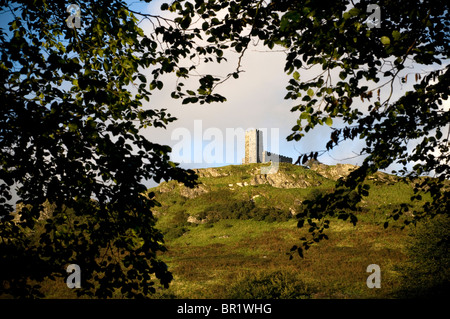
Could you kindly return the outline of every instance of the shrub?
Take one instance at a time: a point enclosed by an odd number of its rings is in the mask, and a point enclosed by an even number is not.
[[[170,227],[167,229],[163,229],[162,232],[164,236],[164,238],[168,240],[175,239],[182,236],[185,233],[190,230],[188,228],[189,224],[187,221],[187,219],[189,215],[183,210],[182,211],[178,211],[174,213],[171,219]]]
[[[186,227],[172,227],[174,228],[170,228],[163,232],[164,238],[166,240],[172,240],[180,237],[190,230]]]
[[[226,214],[225,214],[224,218],[233,219],[251,219],[252,215],[251,214],[252,210],[255,208],[255,204],[253,202],[249,201],[241,201],[239,202],[233,202],[228,206],[228,210],[225,210]]]
[[[240,201],[236,202],[232,202],[225,204],[215,205],[208,208],[200,214],[201,218],[207,218],[209,222],[215,222],[222,219],[234,219],[247,220],[251,219],[259,221],[273,222],[278,221],[286,221],[292,217],[291,212],[275,208],[256,207],[254,203],[250,201]]]
[[[410,233],[410,241],[406,251],[408,258],[408,263],[399,269],[402,273],[402,287],[399,293],[401,297],[414,298],[429,298],[450,296],[450,257],[449,250],[450,228],[450,217],[441,215],[430,220],[419,223]]]
[[[177,226],[186,226],[190,224],[187,221],[189,214],[184,210],[174,212],[171,221],[172,225]]]
[[[230,288],[229,298],[234,299],[309,299],[314,291],[303,282],[295,272],[280,271],[270,272],[264,271],[242,277],[234,284]]]

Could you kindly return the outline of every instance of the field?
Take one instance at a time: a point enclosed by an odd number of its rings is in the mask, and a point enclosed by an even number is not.
[[[297,219],[293,214],[300,209],[303,201],[332,190],[334,181],[312,170],[292,165],[281,166],[279,174],[270,181],[258,181],[254,178],[258,164],[251,164],[210,169],[200,172],[200,186],[193,190],[171,181],[149,190],[162,205],[153,212],[158,219],[156,226],[163,232],[167,251],[158,255],[168,266],[174,278],[168,290],[157,286],[157,292],[150,298],[169,299],[192,299],[203,298],[226,299],[230,298],[337,299],[403,298],[405,283],[414,283],[416,278],[411,278],[412,273],[405,270],[411,263],[407,248],[411,243],[411,234],[416,230],[412,227],[401,230],[402,220],[393,221],[386,230],[383,225],[388,215],[403,202],[408,202],[413,192],[411,185],[387,174],[382,174],[369,181],[370,195],[363,200],[356,214],[358,221],[355,227],[348,221],[332,218],[327,234],[329,239],[314,245],[304,253],[303,259],[296,255],[290,261],[288,253],[292,246],[299,243],[299,239],[308,233],[307,227],[297,229]],[[42,283],[44,295],[48,298],[76,298],[74,290],[68,289],[63,281]],[[372,272],[367,272],[367,267],[374,264],[380,266],[381,288],[368,288],[367,281]],[[330,174],[340,173],[334,168],[330,168]],[[113,298],[123,298],[118,291]],[[288,187],[276,187],[272,185],[291,185]],[[448,223],[443,228],[448,235]],[[294,185],[310,185],[300,187]]]
[[[326,191],[333,187],[333,182],[301,167],[288,166],[290,174],[312,181],[322,181],[318,187],[284,189],[272,187],[266,184],[243,187],[228,187],[239,182],[251,181],[248,167],[242,166],[224,167],[225,170],[235,169],[234,173],[218,177],[204,177],[200,180],[207,186],[210,191],[189,199],[180,196],[177,188],[156,196],[162,204],[158,226],[165,232],[168,251],[161,256],[173,273],[174,279],[170,289],[160,291],[155,297],[162,298],[265,298],[269,297],[292,298],[394,298],[401,285],[401,274],[398,269],[406,261],[405,248],[409,237],[408,230],[400,230],[400,221],[387,229],[382,228],[386,217],[397,204],[410,198],[413,190],[405,183],[381,183],[371,182],[371,194],[364,202],[361,211],[357,213],[359,222],[355,227],[347,221],[332,219],[328,235],[329,239],[311,247],[302,258],[296,256],[290,261],[287,254],[292,246],[307,233],[307,229],[297,229],[295,217],[289,218],[287,213],[294,202],[303,200],[315,192]],[[246,203],[252,197],[256,207],[271,207],[284,217],[279,220],[267,214],[264,219],[257,212],[246,216],[230,203]],[[381,268],[381,288],[369,289],[366,282],[368,276],[367,265],[376,264]],[[203,224],[186,223],[186,216],[196,216],[199,221],[208,216],[209,210],[227,219],[215,218]]]
[[[299,257],[290,260],[286,254],[299,237],[300,231],[296,229],[294,221],[272,223],[247,220],[225,220],[215,223],[213,227],[201,225],[191,229],[183,236],[168,242],[169,251],[162,256],[174,274],[174,282],[169,290],[162,291],[159,297],[186,298],[213,298],[254,297],[261,292],[256,291],[245,294],[246,290],[257,290],[258,279],[273,278],[277,273],[285,277],[285,282],[274,283],[274,288],[292,290],[296,287],[303,287],[303,291],[287,291],[286,297],[301,298],[391,298],[399,287],[399,274],[394,268],[406,259],[403,252],[406,233],[394,228],[385,230],[380,226],[365,222],[361,222],[355,227],[343,221],[335,221],[329,233],[329,240],[309,249],[303,259]],[[382,280],[380,289],[369,289],[365,282],[370,273],[365,272],[369,264],[378,264],[381,269]],[[256,282],[250,288],[245,286],[252,280]]]

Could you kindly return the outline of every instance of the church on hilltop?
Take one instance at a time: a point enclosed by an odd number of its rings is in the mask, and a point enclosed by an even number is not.
[[[287,163],[292,163],[293,159],[289,157],[284,156],[266,151],[264,151],[263,146],[263,132],[257,129],[246,131],[245,136],[245,157],[242,161],[243,164],[256,163],[280,162]]]

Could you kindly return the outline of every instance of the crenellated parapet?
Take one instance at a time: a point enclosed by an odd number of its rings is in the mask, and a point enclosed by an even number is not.
[[[263,132],[259,130],[255,129],[246,132],[245,137],[245,157],[242,162],[244,163],[242,164],[257,163],[279,162],[286,163],[292,163],[293,159],[289,157],[269,152],[263,150]]]
[[[264,151],[262,157],[262,162],[264,163],[271,162],[288,163],[292,164],[293,160],[292,158],[285,156],[273,153],[266,151]]]

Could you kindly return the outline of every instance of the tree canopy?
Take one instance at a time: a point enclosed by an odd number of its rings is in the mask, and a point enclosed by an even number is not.
[[[206,50],[220,59],[225,49],[232,49],[242,56],[255,40],[270,49],[281,48],[287,53],[284,71],[292,76],[286,88],[286,98],[293,101],[292,113],[298,117],[287,140],[299,141],[319,125],[329,125],[331,129],[330,139],[321,148],[302,155],[298,160],[302,163],[336,147],[344,140],[362,139],[366,142],[361,154],[366,154],[363,164],[346,178],[338,181],[334,192],[304,203],[305,209],[299,216],[299,228],[308,224],[311,236],[292,248],[300,254],[312,244],[328,237],[324,232],[329,225],[329,216],[335,216],[356,223],[357,218],[354,213],[364,196],[368,195],[367,177],[379,170],[385,170],[395,163],[403,168],[393,171],[415,185],[411,203],[404,203],[388,217],[397,220],[403,216],[405,225],[427,216],[449,213],[449,123],[450,117],[448,99],[449,90],[450,16],[448,5],[434,1],[380,1],[374,6],[371,1],[261,1],[257,0],[229,1],[179,1],[162,5],[162,9],[178,13],[175,21],[185,34],[196,34],[208,44],[196,50],[200,52]],[[412,208],[414,201],[425,198],[424,193],[430,198],[419,208]],[[238,78],[241,70],[239,66],[229,75]],[[417,178],[426,174],[436,178]],[[404,218],[408,210],[413,218]]]
[[[363,139],[365,159],[361,167],[337,183],[335,191],[306,202],[297,226],[309,225],[311,235],[292,248],[300,255],[312,244],[325,238],[331,215],[357,223],[354,211],[369,189],[366,180],[370,174],[396,163],[404,167],[397,172],[416,184],[412,202],[427,193],[430,199],[420,208],[413,211],[414,219],[448,213],[449,112],[448,107],[450,16],[447,4],[434,1],[379,1],[375,7],[368,1],[280,1],[242,0],[176,1],[162,4],[161,9],[170,12],[173,18],[134,11],[123,1],[76,1],[81,19],[80,26],[67,9],[67,1],[1,1],[1,14],[10,14],[9,30],[0,29],[0,71],[2,110],[0,114],[0,239],[2,292],[18,296],[37,295],[39,288],[36,283],[47,277],[64,276],[66,264],[82,264],[83,282],[79,293],[104,297],[111,296],[118,288],[124,296],[145,296],[154,290],[153,275],[165,286],[173,278],[156,253],[165,250],[161,233],[154,226],[155,220],[150,210],[158,203],[145,194],[144,180],[174,179],[191,186],[195,184],[194,172],[183,170],[169,160],[170,148],[150,141],[140,134],[140,129],[150,126],[163,128],[175,119],[164,109],[154,109],[150,97],[163,87],[162,75],[172,73],[178,78],[171,98],[182,99],[183,104],[221,102],[226,99],[214,90],[222,81],[239,78],[241,58],[254,40],[270,49],[281,48],[286,52],[285,72],[291,75],[285,98],[293,101],[293,128],[288,140],[299,141],[319,125],[330,125],[332,133],[322,148],[326,151],[335,148],[344,140]],[[187,89],[184,84],[196,69],[199,61],[206,63],[226,63],[224,53],[231,50],[238,53],[238,63],[223,79],[208,73],[201,75],[196,90]],[[12,185],[17,185],[21,210],[15,220],[9,202]],[[150,19],[154,27],[152,35],[146,35],[138,24],[138,19]],[[405,202],[391,217],[396,220],[413,206]],[[301,162],[319,156],[320,149],[302,155]],[[423,174],[434,174],[435,178],[417,179]],[[150,79],[142,73],[144,69],[152,70]],[[45,207],[51,207],[51,214],[41,214]],[[316,72],[315,76],[303,78],[308,71]],[[379,15],[379,21],[369,21]]]
[[[39,282],[46,278],[65,277],[68,264],[79,264],[82,272],[82,286],[77,293],[109,298],[118,288],[124,296],[144,296],[153,291],[155,277],[166,287],[173,277],[166,266],[157,256],[157,252],[165,250],[162,234],[154,227],[155,221],[151,211],[157,203],[145,185],[145,180],[175,179],[188,185],[196,183],[193,171],[185,171],[169,160],[170,147],[151,142],[141,134],[140,129],[149,126],[165,128],[167,124],[175,120],[165,109],[145,108],[142,103],[149,100],[153,89],[161,88],[160,75],[172,71],[172,60],[161,51],[155,40],[145,35],[137,24],[137,19],[122,1],[87,1],[79,3],[80,25],[68,23],[67,1],[1,1],[2,18],[10,16],[9,29],[0,29],[0,98],[2,102],[0,117],[0,279],[3,293],[21,297],[39,295]],[[15,210],[9,203],[12,185],[17,185],[20,210],[15,218],[11,213]],[[153,68],[152,78],[145,77],[140,71],[146,68]]]

